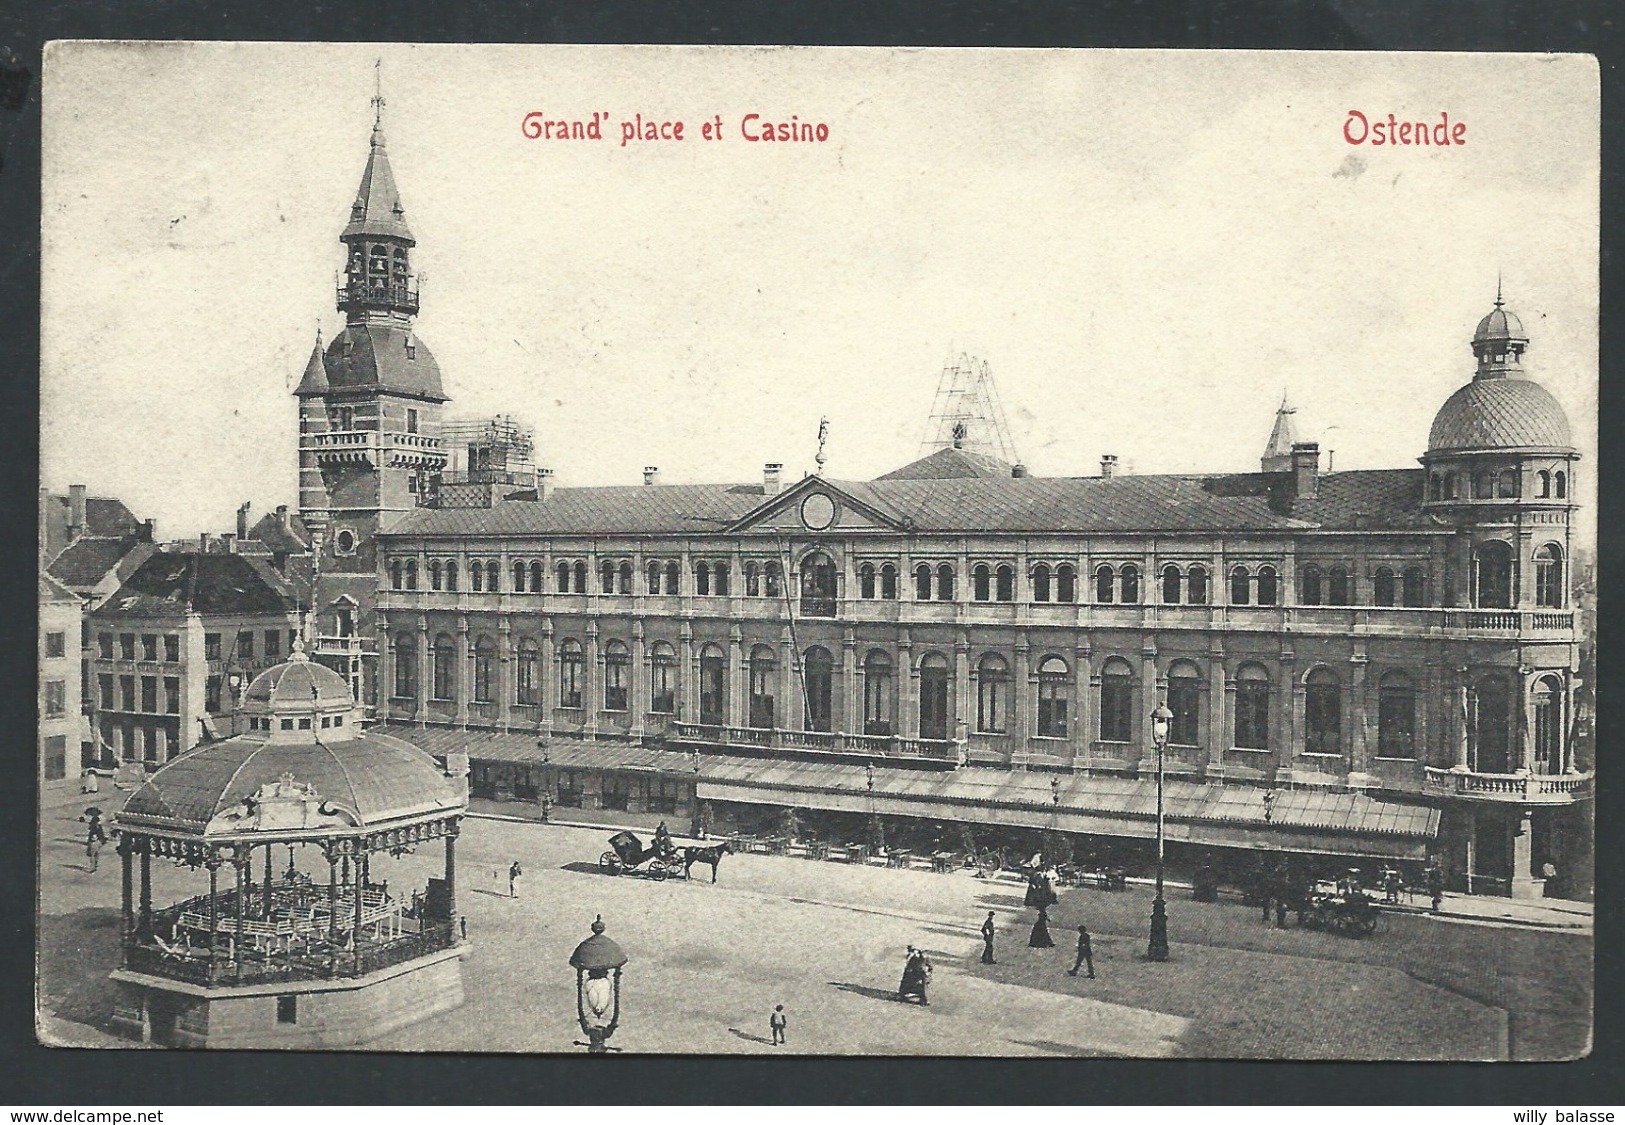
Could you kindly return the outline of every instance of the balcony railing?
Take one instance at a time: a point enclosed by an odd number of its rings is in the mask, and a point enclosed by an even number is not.
[[[446,459],[442,440],[437,436],[418,433],[366,430],[320,432],[305,434],[301,440],[302,449],[314,452],[321,462],[364,462],[377,466],[380,457],[388,456],[393,464],[410,464],[433,468],[443,465]]]
[[[841,732],[824,732],[725,726],[678,722],[673,727],[676,739],[683,743],[724,747],[750,747],[814,752],[863,757],[909,757],[951,762],[957,759],[957,748],[955,742],[890,735],[864,735]]]
[[[354,283],[337,287],[337,307],[341,312],[353,307],[393,308],[415,314],[419,308],[419,290],[409,284],[393,284],[371,285],[360,283]]]
[[[1593,794],[1594,774],[1536,774],[1532,773],[1498,774],[1430,767],[1425,772],[1427,792],[1436,794],[1491,801],[1537,804],[1566,804],[1590,799]]]
[[[211,961],[207,949],[166,947],[136,937],[125,945],[123,965],[128,970],[204,986],[229,986],[333,979],[363,975],[457,946],[454,929],[448,922],[425,923],[423,929],[380,941],[362,940],[359,956],[353,950],[331,947],[324,939],[317,939],[302,951],[277,954],[266,958],[256,953],[237,965],[222,946]]]

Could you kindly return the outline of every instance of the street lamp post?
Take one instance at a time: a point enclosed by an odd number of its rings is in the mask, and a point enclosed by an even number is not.
[[[591,927],[592,935],[579,944],[571,955],[569,964],[577,970],[578,1021],[587,1038],[588,1054],[598,1054],[620,1049],[606,1045],[618,1025],[619,1017],[621,970],[629,959],[619,945],[605,935],[605,926],[599,914]]]
[[[1157,754],[1157,772],[1156,833],[1157,849],[1155,895],[1152,910],[1147,960],[1161,962],[1168,960],[1168,944],[1166,906],[1164,895],[1164,761],[1172,714],[1165,704],[1159,704],[1150,717],[1152,738]]]

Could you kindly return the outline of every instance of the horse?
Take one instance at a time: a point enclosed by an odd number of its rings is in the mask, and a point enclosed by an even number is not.
[[[722,854],[730,854],[734,851],[731,841],[724,841],[718,844],[700,847],[688,846],[681,848],[683,863],[684,879],[690,878],[690,868],[697,862],[708,863],[712,869],[712,882],[717,883],[717,871]]]

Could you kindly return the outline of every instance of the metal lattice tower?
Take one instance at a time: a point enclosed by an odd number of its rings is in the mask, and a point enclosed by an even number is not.
[[[1013,465],[1019,462],[1004,412],[998,397],[989,363],[961,352],[947,361],[942,372],[921,449],[922,455],[948,448],[957,448],[994,457]]]

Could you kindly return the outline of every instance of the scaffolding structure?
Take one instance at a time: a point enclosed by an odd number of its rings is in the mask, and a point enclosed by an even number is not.
[[[946,362],[942,371],[921,448],[922,456],[950,447],[993,457],[1012,465],[1020,463],[997,392],[989,363],[964,352]]]
[[[505,414],[482,419],[450,419],[441,424],[441,434],[449,459],[443,479],[448,482],[482,482],[535,485],[534,437],[529,427]]]

